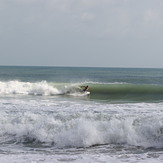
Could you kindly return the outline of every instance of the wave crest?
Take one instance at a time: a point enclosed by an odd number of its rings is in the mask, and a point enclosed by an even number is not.
[[[62,93],[61,90],[57,89],[57,88],[52,86],[48,83],[45,81],[37,82],[33,83],[29,82],[11,81],[7,81],[9,82],[0,82],[0,94],[3,95],[16,94],[33,95],[56,95]]]

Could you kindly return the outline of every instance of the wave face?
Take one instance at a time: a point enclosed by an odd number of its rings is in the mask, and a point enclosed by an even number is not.
[[[98,99],[115,99],[119,100],[123,99],[130,100],[139,100],[141,101],[146,100],[162,100],[163,98],[163,87],[162,85],[158,85],[142,84],[143,85],[137,84],[118,83],[102,84],[91,84],[90,86],[90,90],[92,97],[93,98]]]
[[[114,84],[92,84],[91,87],[91,91],[92,93],[103,94],[125,94],[123,95],[130,94],[163,94],[163,86],[153,85],[146,85],[130,84],[116,84],[112,83]]]

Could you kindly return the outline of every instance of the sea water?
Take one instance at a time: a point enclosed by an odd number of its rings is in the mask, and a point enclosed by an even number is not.
[[[76,163],[89,162],[96,163],[100,162],[116,163],[129,162],[134,163],[138,162],[143,163],[163,163],[163,69],[145,69],[123,68],[90,68],[68,67],[28,67],[0,66],[0,162],[6,163],[10,162],[23,163],[34,163],[38,162],[57,163],[69,162]],[[80,87],[84,85],[88,85],[90,94],[88,96]]]

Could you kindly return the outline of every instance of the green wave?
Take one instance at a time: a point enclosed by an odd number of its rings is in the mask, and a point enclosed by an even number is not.
[[[127,101],[131,102],[131,101],[135,102],[153,101],[151,102],[159,101],[163,102],[163,85],[142,84],[138,84],[118,83],[100,83],[87,82],[83,83],[53,83],[53,86],[58,88],[65,95],[67,92],[71,94],[72,93],[76,93],[72,95],[77,96],[78,96],[78,92],[81,93],[82,91],[81,86],[85,86],[88,85],[90,94],[88,98],[90,99],[97,100],[117,101],[125,102]]]
[[[142,100],[140,101],[147,100],[162,100],[163,98],[163,86],[159,85],[146,85],[128,84],[89,84],[89,90],[91,94],[91,98],[98,99],[115,99],[119,100],[123,99],[130,100]]]
[[[92,93],[103,94],[163,94],[163,86],[153,85],[142,85],[126,84],[91,84],[90,87]]]

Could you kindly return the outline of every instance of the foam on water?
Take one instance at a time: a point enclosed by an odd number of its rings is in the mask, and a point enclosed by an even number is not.
[[[0,162],[15,162],[19,163],[36,162],[72,162],[76,163],[87,162],[109,162],[120,163],[124,162],[137,163],[162,163],[163,161],[163,104],[163,86],[162,69],[133,69],[111,68],[84,68],[50,67],[16,67],[1,67],[0,72]],[[79,86],[88,85],[90,92],[90,96],[84,96]]]
[[[142,163],[146,161],[150,163],[156,162],[161,163],[163,160],[159,152],[156,160],[152,154],[163,149],[163,103],[148,103],[144,102],[134,103],[109,103],[102,101],[78,98],[73,99],[66,96],[52,96],[63,94],[69,90],[73,96],[80,96],[75,90],[81,83],[65,84],[49,83],[45,81],[39,82],[32,82],[9,81],[7,82],[0,82],[0,94],[1,98],[0,105],[0,162],[5,162],[7,158],[11,161],[20,162],[40,161],[43,160],[46,162],[61,162],[65,161],[76,162],[96,162],[107,161],[120,163],[125,161],[132,162],[138,161]],[[128,151],[133,148],[142,148],[143,152],[139,155],[134,154],[134,149],[130,154],[124,150],[127,145]],[[44,150],[43,154],[50,152],[49,155],[43,155],[38,152],[30,154],[30,150],[27,150],[28,148],[34,150]],[[152,149],[155,151],[148,155],[144,151]],[[122,146],[122,152],[118,152],[117,146]],[[80,149],[87,150],[85,154],[79,152]],[[70,152],[66,152],[74,149],[74,157]],[[55,151],[60,151],[58,155],[54,155]],[[21,154],[26,150],[28,151],[25,155]],[[115,149],[114,153],[106,150],[111,150]],[[99,150],[100,145],[104,150]],[[9,154],[8,158],[3,153]],[[126,158],[124,158],[123,153],[125,153]],[[18,93],[18,97],[14,95]],[[20,148],[20,151],[16,151]]]
[[[64,155],[54,155],[48,154],[50,155],[36,154],[21,154],[17,155],[11,154],[9,155],[3,156],[5,155],[0,155],[0,162],[6,163],[10,162],[23,163],[28,163],[30,162],[35,163],[42,162],[55,163],[66,162],[81,163],[85,162],[96,163],[104,162],[113,163],[120,163],[129,162],[150,163],[162,163],[163,159],[163,157],[162,156],[154,158],[150,158],[150,153],[148,157],[148,155],[144,155],[140,157],[136,158],[133,157],[125,159],[119,160],[121,159],[114,157],[116,156],[110,156],[102,154],[79,154],[71,154],[70,156]]]
[[[21,103],[19,106],[20,100],[15,103],[8,100],[8,103],[2,100],[0,119],[0,144],[12,143],[25,144],[40,144],[44,146],[49,145],[55,148],[69,148],[90,147],[95,145],[110,144],[123,144],[136,146],[140,146],[146,148],[152,147],[153,148],[163,148],[163,115],[162,104],[159,105],[155,104],[122,104],[116,105],[110,104],[106,105],[95,103],[91,105],[88,101],[85,105],[83,110],[83,103],[78,102],[66,101],[53,102],[47,106],[45,101],[41,101],[30,104],[27,102]],[[99,106],[101,110],[99,113]]]
[[[1,82],[0,80],[0,95],[11,95],[15,94],[22,95],[34,95],[49,96],[60,95],[64,95],[66,94],[72,96],[85,96],[89,94],[89,92],[85,92],[81,91],[81,88],[79,87],[79,83],[65,84],[61,83],[49,83],[45,81],[37,82],[27,82],[15,81]]]
[[[0,82],[0,92],[1,96],[3,94],[21,94],[38,95],[53,95],[61,93],[58,89],[51,86],[45,81],[35,83],[25,82],[13,81],[9,81],[7,82]]]

